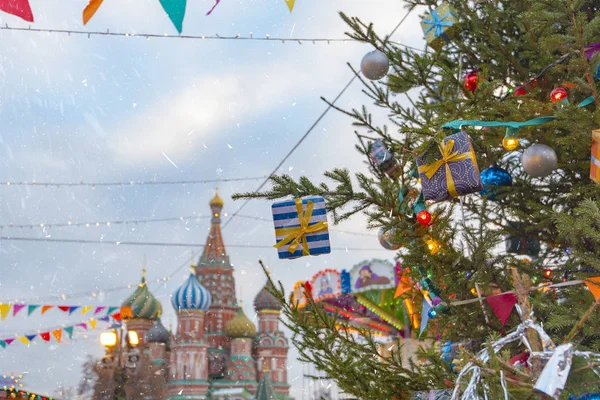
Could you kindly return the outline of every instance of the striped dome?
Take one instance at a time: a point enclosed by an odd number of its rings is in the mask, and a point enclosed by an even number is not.
[[[211,304],[211,296],[209,291],[203,286],[199,282],[195,274],[191,273],[187,281],[182,286],[178,288],[172,296],[172,305],[176,311],[185,310],[200,310],[207,311]]]
[[[282,307],[278,300],[269,292],[268,287],[271,284],[267,283],[257,295],[254,300],[254,307],[255,311],[270,310],[280,311]]]
[[[225,332],[229,338],[254,338],[256,335],[256,327],[247,317],[243,311],[242,307],[238,307],[238,311],[236,316],[228,322],[225,328]]]
[[[160,317],[162,310],[162,305],[150,292],[144,276],[142,276],[141,282],[132,295],[123,302],[122,306],[127,307],[131,307],[132,311],[132,319],[141,319],[154,320]]]
[[[170,333],[162,324],[159,317],[155,322],[153,326],[146,332],[145,337],[145,341],[148,343],[168,343],[170,339]]]

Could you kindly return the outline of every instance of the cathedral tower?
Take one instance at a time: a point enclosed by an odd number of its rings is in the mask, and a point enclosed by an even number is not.
[[[254,350],[254,355],[257,362],[257,369],[260,380],[263,374],[268,374],[271,381],[276,392],[288,396],[290,387],[287,383],[287,364],[288,342],[283,333],[279,329],[279,319],[281,307],[278,300],[268,291],[269,281],[255,297],[254,304],[254,308],[258,315],[258,335],[256,339]]]
[[[177,315],[178,324],[176,336],[171,346],[170,373],[167,391],[167,400],[194,399],[206,399],[209,390],[208,373],[208,344],[205,339],[205,312],[209,309],[211,302],[211,296],[209,292],[198,280],[193,271],[187,280],[172,296],[172,303]]]
[[[233,268],[226,253],[221,231],[221,213],[225,202],[220,198],[217,191],[214,197],[209,203],[212,215],[210,231],[202,254],[196,267],[196,274],[210,293],[212,298],[212,303],[206,315],[205,325],[207,340],[211,349],[209,357],[209,375],[216,378],[224,376],[227,351],[230,347],[230,341],[225,332],[225,327],[229,321],[235,317],[238,309],[235,291],[235,283],[233,275]]]

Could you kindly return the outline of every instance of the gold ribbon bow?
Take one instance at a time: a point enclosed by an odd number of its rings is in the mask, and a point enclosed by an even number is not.
[[[288,251],[293,254],[301,243],[302,246],[303,256],[310,255],[308,244],[306,240],[306,234],[313,233],[326,230],[328,226],[327,221],[321,221],[311,226],[309,224],[314,208],[314,204],[312,201],[308,201],[305,210],[303,211],[301,198],[295,201],[300,226],[296,227],[280,228],[276,229],[276,236],[281,236],[285,235],[287,236],[273,246],[278,249],[289,243]]]
[[[418,171],[420,173],[424,173],[428,179],[431,179],[444,164],[445,166],[447,187],[450,195],[455,198],[459,196],[457,192],[449,166],[449,162],[455,162],[464,160],[469,158],[474,159],[473,155],[471,151],[460,154],[452,151],[454,147],[454,140],[450,139],[446,143],[438,146],[443,157],[431,164],[419,166]]]

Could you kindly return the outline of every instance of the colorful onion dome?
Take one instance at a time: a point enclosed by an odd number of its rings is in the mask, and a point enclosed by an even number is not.
[[[154,323],[154,324],[146,333],[144,338],[147,343],[168,343],[171,335],[169,331],[163,326],[160,317]]]
[[[210,293],[198,280],[195,274],[191,273],[187,281],[182,286],[178,288],[172,296],[172,304],[176,311],[185,310],[200,310],[207,311],[211,304],[211,297]]]
[[[141,319],[154,320],[160,317],[162,310],[162,305],[151,293],[148,288],[145,278],[145,268],[143,271],[141,282],[132,295],[123,302],[122,306],[127,307],[131,307],[132,311],[132,319]]]
[[[238,307],[238,311],[236,316],[228,322],[225,328],[225,332],[229,338],[254,338],[256,335],[256,327],[247,317],[243,311],[242,307]]]
[[[224,206],[224,202],[218,194],[218,190],[215,194],[214,198],[209,202],[209,205],[212,206],[222,207]]]
[[[255,311],[270,310],[280,311],[282,307],[278,299],[269,292],[268,287],[272,285],[268,281],[265,285],[257,295],[254,300],[254,307]]]

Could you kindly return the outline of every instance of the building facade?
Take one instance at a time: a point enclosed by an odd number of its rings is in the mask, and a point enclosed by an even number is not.
[[[134,399],[160,400],[209,399],[213,400],[290,399],[287,378],[288,341],[280,330],[279,315],[281,307],[264,286],[253,301],[258,320],[258,330],[244,313],[236,298],[234,270],[227,255],[221,232],[221,213],[224,203],[217,193],[210,203],[212,217],[210,231],[202,254],[184,284],[177,289],[172,297],[172,304],[177,315],[177,327],[174,333],[169,332],[160,321],[161,305],[148,290],[144,278],[137,290],[123,304],[132,307],[133,317],[124,321],[128,330],[135,330],[141,339],[136,349],[137,358],[134,367],[128,368],[127,397]]]

